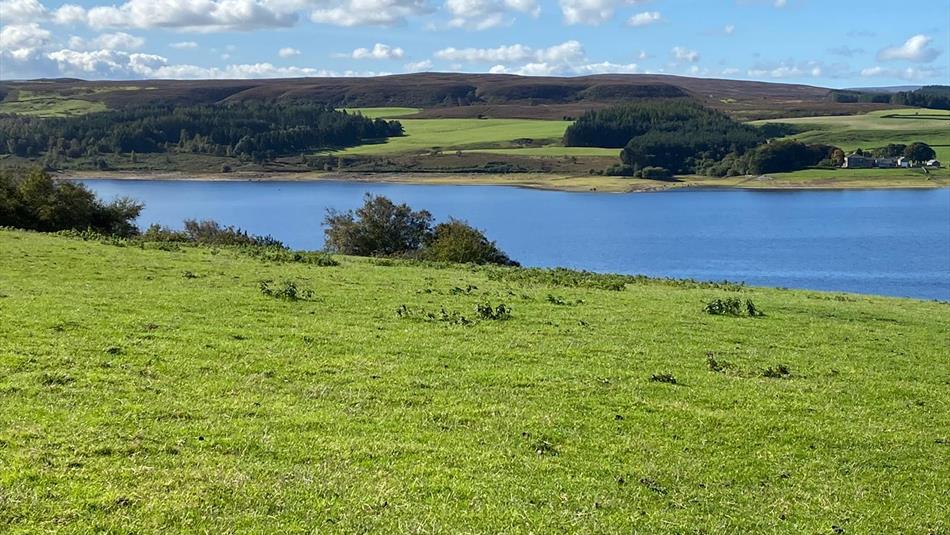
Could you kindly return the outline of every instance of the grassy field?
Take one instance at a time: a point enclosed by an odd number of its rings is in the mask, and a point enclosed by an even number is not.
[[[497,148],[509,146],[514,140],[525,138],[552,143],[559,140],[570,123],[566,121],[557,121],[522,119],[399,119],[405,130],[405,136],[391,138],[385,143],[364,145],[343,150],[338,154],[347,155],[380,155],[413,152],[427,152],[435,150],[448,151],[482,148]]]
[[[945,490],[950,477],[949,305],[940,303],[849,295],[630,280],[621,291],[608,290],[616,280],[600,277],[552,277],[530,271],[434,266],[342,257],[337,267],[267,263],[227,249],[124,247],[14,231],[0,231],[0,531],[6,533],[257,533],[457,532],[510,533],[946,533],[949,528]],[[754,300],[766,317],[707,316],[703,303],[728,296]],[[287,301],[261,295],[260,279],[291,280],[315,294],[308,300]],[[474,305],[506,303],[513,311],[506,322],[475,318]],[[464,326],[454,313],[474,321]]]
[[[394,119],[417,114],[421,110],[417,108],[395,107],[386,107],[382,108],[345,108],[342,110],[351,113],[359,113],[369,118],[373,118]]]
[[[775,122],[788,123],[808,128],[810,130],[792,137],[808,142],[833,144],[848,152],[859,148],[867,149],[885,146],[890,143],[902,143],[907,144],[921,140],[931,145],[937,153],[938,159],[944,162],[950,161],[950,111],[919,109],[894,109],[867,113],[863,115],[768,120],[753,123]]]
[[[101,102],[73,98],[55,93],[40,93],[21,90],[14,92],[14,97],[0,103],[0,113],[8,113],[31,116],[46,117],[62,117],[80,115],[107,110],[107,106]]]

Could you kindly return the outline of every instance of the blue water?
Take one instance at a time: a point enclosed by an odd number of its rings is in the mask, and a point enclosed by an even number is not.
[[[103,197],[131,196],[147,204],[138,222],[143,226],[153,223],[179,227],[184,218],[211,219],[243,228],[253,233],[274,235],[293,248],[318,249],[324,244],[321,224],[327,208],[342,210],[358,207],[365,192],[384,195],[418,209],[425,208],[441,219],[451,216],[464,219],[482,229],[513,258],[528,266],[558,266],[599,271],[701,279],[742,281],[754,285],[826,290],[950,300],[950,190],[752,191],[733,190],[619,194],[553,192],[506,187],[379,184],[344,182],[211,182],[91,180],[84,182]]]

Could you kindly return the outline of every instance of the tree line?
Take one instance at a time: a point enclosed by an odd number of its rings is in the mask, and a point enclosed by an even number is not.
[[[622,148],[621,159],[627,170],[635,173],[645,168],[659,168],[675,173],[696,173],[710,162],[718,162],[730,154],[741,155],[767,140],[767,133],[761,129],[740,123],[723,113],[705,107],[694,101],[686,99],[671,99],[662,101],[644,101],[588,112],[567,129],[563,140],[566,146],[590,146]]]
[[[76,158],[111,153],[151,153],[172,151],[200,153],[265,161],[281,156],[327,148],[357,145],[370,140],[402,135],[403,129],[399,122],[374,119],[333,109],[324,105],[301,102],[248,102],[216,105],[176,106],[163,104],[132,107],[72,117],[42,118],[14,115],[0,115],[0,153],[28,157]]]
[[[850,103],[864,102],[869,103],[882,103],[917,107],[933,109],[950,110],[950,86],[933,85],[935,86],[926,86],[913,91],[902,91],[895,93],[874,93],[870,92],[841,90],[833,91],[831,97],[835,102]]]

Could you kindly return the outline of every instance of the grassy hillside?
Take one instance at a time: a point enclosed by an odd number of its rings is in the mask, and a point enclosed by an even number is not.
[[[509,145],[515,140],[525,138],[534,140],[539,143],[557,143],[570,123],[566,121],[519,119],[398,119],[405,129],[405,135],[401,137],[391,137],[386,143],[365,145],[349,148],[339,152],[344,155],[375,155],[424,152],[434,150],[455,150],[471,148],[483,148]],[[366,109],[366,113],[373,116],[373,109]]]
[[[124,247],[14,231],[0,233],[0,532],[139,532],[618,532],[943,533],[949,529],[944,491],[950,478],[949,305],[884,298],[623,279],[609,277],[555,276],[531,271],[428,266],[344,257],[336,267],[267,263],[227,249]],[[768,315],[759,318],[711,316],[702,311],[709,299],[749,298]],[[291,280],[315,293],[311,299],[290,302],[261,294],[260,279]],[[474,306],[505,304],[513,311],[507,321],[477,319]]]
[[[858,148],[866,149],[885,146],[890,143],[900,143],[907,144],[918,141],[924,141],[933,147],[941,161],[950,161],[950,111],[908,108],[877,111],[862,115],[798,118],[758,122],[777,122],[788,123],[807,128],[806,132],[793,136],[806,142],[834,144],[846,151],[852,151]]]
[[[0,113],[44,117],[63,117],[103,111],[109,109],[101,102],[93,101],[75,98],[62,94],[42,92],[38,93],[31,91],[16,91],[0,103]]]

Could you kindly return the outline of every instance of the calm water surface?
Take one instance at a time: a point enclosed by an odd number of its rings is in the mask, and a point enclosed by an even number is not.
[[[950,190],[754,191],[730,190],[626,194],[566,193],[493,186],[458,186],[379,184],[344,182],[202,182],[91,180],[84,182],[103,197],[131,196],[147,204],[138,222],[142,227],[153,223],[179,227],[185,218],[212,219],[260,234],[272,234],[293,248],[316,249],[323,247],[322,221],[327,208],[343,210],[360,206],[364,192],[381,194],[419,209],[426,208],[439,219],[454,215],[483,229],[513,258],[528,266],[560,266],[597,271],[712,280],[726,279],[756,285],[840,291],[950,300]]]

